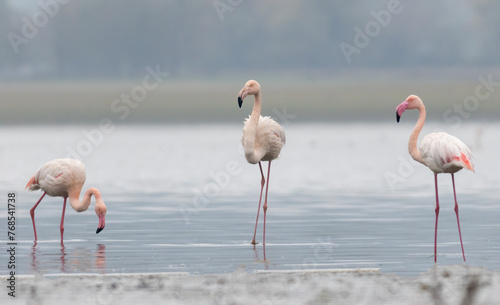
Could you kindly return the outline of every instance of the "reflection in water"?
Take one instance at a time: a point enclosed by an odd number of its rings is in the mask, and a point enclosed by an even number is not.
[[[37,242],[35,241],[32,247],[31,256],[32,260],[31,261],[32,270],[36,272],[38,269],[37,253],[38,251],[36,247],[37,247]]]
[[[256,248],[256,246],[254,243],[253,248],[255,257],[255,261],[258,263],[265,263],[265,270],[268,270],[269,268],[268,260],[266,258],[265,244],[263,244],[263,250],[264,260],[261,260],[259,257],[259,253]]]
[[[103,244],[98,244],[98,248],[95,254],[95,264],[96,268],[101,272],[99,273],[105,273],[106,267],[106,263],[105,250],[106,246]]]
[[[60,270],[61,273],[82,272],[96,272],[105,273],[106,267],[105,244],[98,244],[95,252],[79,247],[75,248],[67,247],[61,242],[58,251],[49,245],[39,245],[35,242],[31,249],[31,266],[34,273],[42,273],[50,272],[56,269]]]
[[[65,247],[62,238],[61,240],[61,246],[60,251],[61,257],[60,255],[61,267],[61,272],[64,273],[66,272],[65,264],[66,262],[65,256],[66,257]]]
[[[258,252],[254,243],[253,248],[255,256],[256,263],[257,262],[260,260],[259,257]]]

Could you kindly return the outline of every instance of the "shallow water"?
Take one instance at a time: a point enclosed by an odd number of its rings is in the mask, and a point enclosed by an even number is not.
[[[120,125],[99,137],[95,126],[47,127],[0,127],[1,178],[0,194],[6,204],[8,192],[16,192],[16,239],[17,243],[16,262],[18,274],[165,272],[214,273],[230,272],[242,266],[250,271],[337,268],[378,268],[382,271],[404,275],[415,275],[433,266],[434,218],[435,198],[432,172],[416,162],[408,161],[407,141],[414,124],[303,124],[288,122],[285,126],[288,140],[279,159],[272,163],[269,191],[265,254],[263,244],[251,245],[260,188],[260,174],[257,166],[246,163],[239,144],[242,125]],[[499,180],[496,150],[500,147],[499,124],[480,124],[471,122],[456,129],[444,130],[457,136],[473,149],[476,173],[462,171],[455,175],[463,239],[468,264],[498,270],[500,265]],[[63,199],[46,197],[36,210],[38,241],[35,245],[29,211],[41,194],[24,191],[24,185],[44,161],[67,156],[69,151],[76,151],[87,166],[87,181],[84,188],[92,186],[100,189],[108,209],[105,229],[96,235],[97,219],[92,206],[85,213],[77,213],[68,206],[65,219],[64,245],[60,244],[59,226]],[[438,234],[438,261],[440,265],[463,263],[458,234],[450,175],[439,175],[441,209]],[[0,242],[6,246],[7,207],[0,210],[1,223]],[[0,273],[7,274],[7,258],[3,252]],[[433,132],[440,125],[429,123],[422,132]],[[256,240],[262,242],[262,212]],[[85,134],[93,134],[90,142]],[[479,128],[484,136],[477,136]]]

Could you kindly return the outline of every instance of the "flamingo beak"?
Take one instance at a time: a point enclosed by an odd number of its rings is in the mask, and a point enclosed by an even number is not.
[[[105,215],[100,215],[99,218],[99,222],[98,227],[96,231],[96,235],[97,234],[103,230],[105,226]]]
[[[238,102],[239,108],[241,108],[243,103],[243,101],[248,94],[247,87],[245,86],[240,92],[238,96]]]
[[[408,101],[404,101],[399,105],[397,106],[396,111],[396,117],[398,124],[403,113],[407,108],[409,103]]]

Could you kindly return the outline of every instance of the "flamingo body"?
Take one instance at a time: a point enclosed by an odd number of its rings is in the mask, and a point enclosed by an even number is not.
[[[35,219],[35,210],[45,195],[64,198],[63,208],[60,227],[61,237],[61,244],[63,240],[64,224],[64,217],[67,199],[69,198],[70,204],[78,213],[87,210],[91,202],[91,196],[95,196],[95,212],[99,219],[98,227],[95,233],[98,233],[104,229],[105,225],[105,216],[107,209],[102,199],[98,189],[91,187],[84,194],[82,200],[78,199],[86,179],[86,172],[85,167],[81,161],[67,158],[53,160],[46,163],[34,174],[26,186],[29,191],[42,190],[43,194],[30,211],[36,242],[37,238]]]
[[[271,161],[277,158],[286,141],[285,132],[281,125],[280,125],[269,116],[259,116],[258,124],[255,133],[255,139],[254,144],[255,156],[250,155],[252,154],[245,155],[248,162],[252,164],[256,164],[260,161]],[[243,132],[241,141],[243,146],[245,144],[245,136],[252,129],[249,125],[251,121],[250,115],[244,122]]]
[[[37,172],[28,183],[27,189],[31,191],[39,190],[40,189],[50,196],[59,197],[69,197],[69,190],[76,189],[81,190],[86,180],[86,172],[84,164],[80,161],[75,159],[65,158],[63,159],[58,159],[50,161],[44,164]]]
[[[421,141],[419,147],[419,151],[422,157],[424,164],[435,173],[455,173],[464,168],[474,171],[473,166],[471,161],[472,155],[468,147],[459,139],[445,132],[436,132],[424,136]]]

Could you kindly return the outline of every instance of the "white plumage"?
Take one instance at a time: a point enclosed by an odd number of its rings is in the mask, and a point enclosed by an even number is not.
[[[285,133],[282,127],[270,117],[263,117],[260,115],[261,111],[261,103],[262,103],[260,86],[258,82],[253,80],[249,80],[240,92],[238,96],[238,103],[240,108],[246,95],[254,95],[254,104],[252,113],[244,122],[243,132],[241,141],[244,148],[245,156],[246,160],[252,164],[259,164],[260,171],[262,176],[261,183],[261,188],[257,216],[252,244],[256,244],[255,239],[260,208],[265,178],[262,169],[261,161],[269,161],[268,170],[266,192],[263,208],[264,214],[263,244],[265,245],[266,211],[267,211],[267,199],[271,161],[277,158],[286,141]],[[264,248],[264,260],[265,258],[265,246]]]
[[[41,189],[50,196],[65,197],[69,197],[69,191],[73,189],[77,189],[81,190],[86,180],[86,172],[84,164],[79,160],[67,158],[63,158],[50,161],[41,166],[37,172],[29,182],[27,188],[32,191]]]
[[[455,137],[444,132],[436,132],[424,136],[419,145],[419,150],[425,165],[431,169],[434,173],[455,173],[463,168],[467,168],[471,169],[471,165],[470,161],[472,157],[471,151],[469,149],[462,141]]]
[[[285,132],[281,126],[269,116],[259,116],[258,124],[255,133],[255,137],[254,146],[255,152],[258,157],[254,159],[250,158],[246,158],[248,162],[254,164],[259,162],[255,160],[264,161],[270,161],[278,158],[280,152],[286,141]],[[243,132],[241,142],[244,147],[245,144],[245,135],[252,129],[249,125],[251,116],[249,116],[244,122]]]
[[[63,241],[65,207],[68,198],[73,209],[79,212],[87,210],[91,202],[91,196],[95,196],[95,212],[99,219],[98,227],[95,233],[98,233],[104,229],[105,225],[105,216],[107,209],[98,189],[92,187],[87,190],[81,201],[79,197],[86,178],[86,172],[85,167],[81,161],[67,158],[53,160],[46,163],[35,173],[26,186],[26,188],[32,191],[41,189],[44,193],[30,211],[36,242],[37,236],[35,221],[35,209],[47,193],[48,196],[64,197],[63,209],[60,226],[61,242]]]

